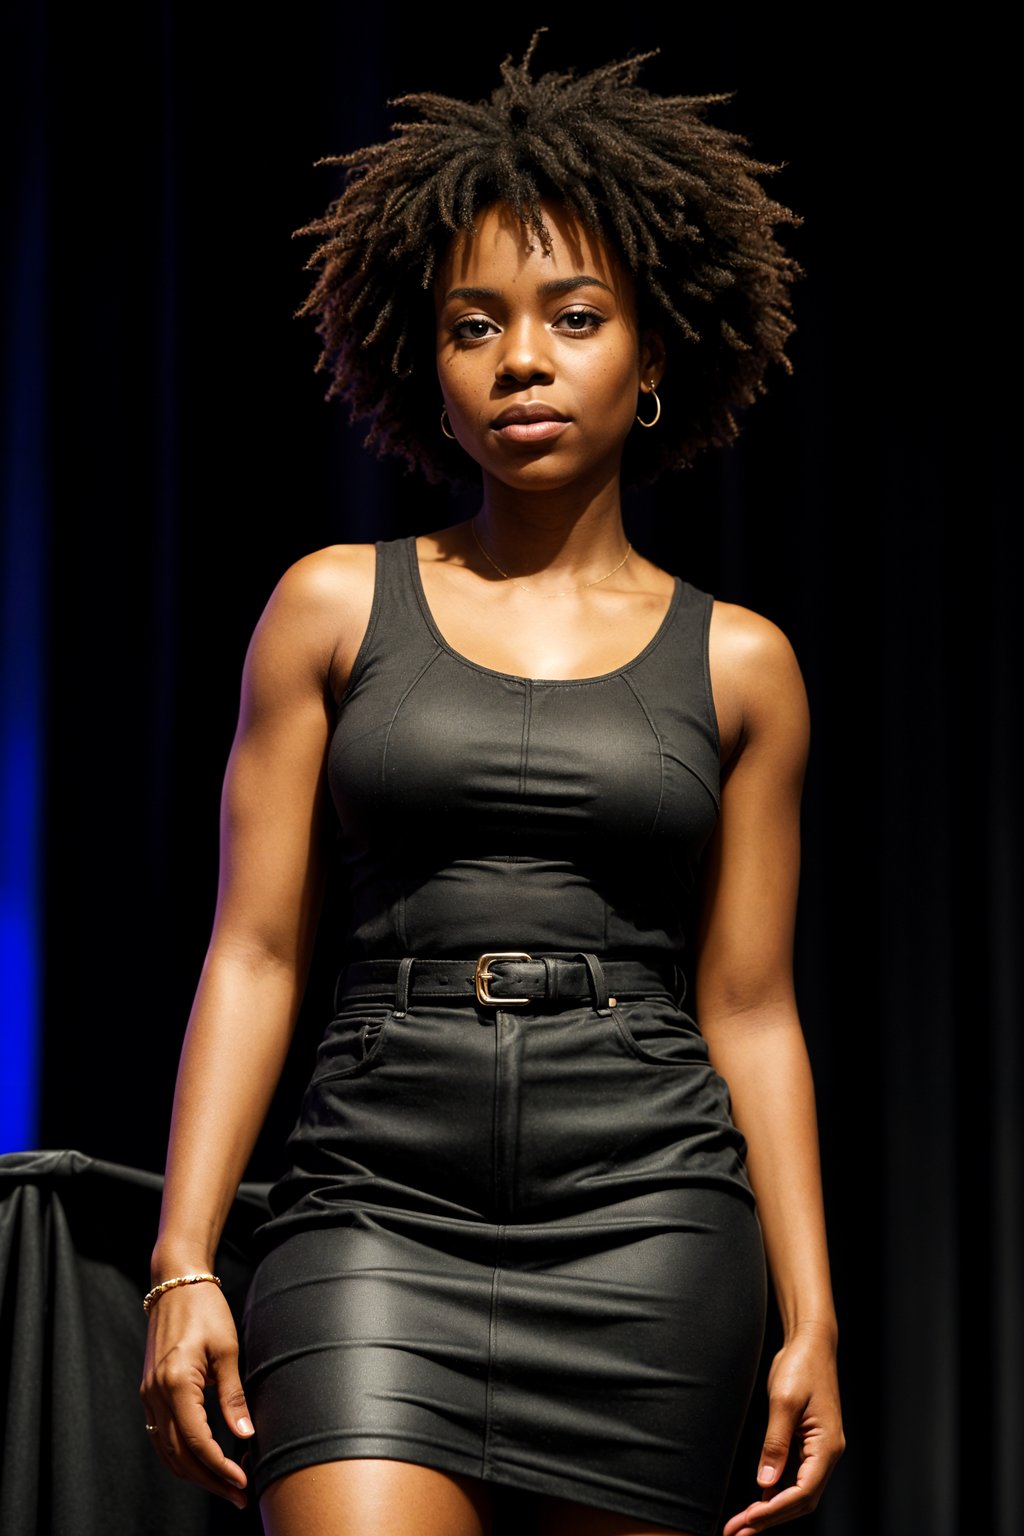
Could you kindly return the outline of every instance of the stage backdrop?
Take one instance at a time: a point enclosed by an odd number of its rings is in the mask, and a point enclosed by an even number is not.
[[[584,67],[661,44],[644,78],[665,93],[737,92],[718,114],[778,163],[775,192],[805,216],[790,245],[808,274],[797,292],[793,366],[751,414],[739,446],[632,500],[628,526],[643,551],[702,587],[767,614],[789,633],[805,671],[813,714],[798,952],[801,1005],[817,1079],[850,1449],[808,1533],[893,1536],[1015,1531],[1022,1404],[1020,829],[1016,563],[1008,557],[1012,394],[1019,353],[1005,49],[976,6],[972,34],[899,33],[891,7],[865,7],[798,24],[790,11],[718,7],[651,23],[555,12],[537,67]],[[3,743],[5,1085],[15,1106],[13,1139],[157,1171],[162,1165],[175,1063],[213,912],[219,790],[248,636],[278,575],[297,556],[326,543],[425,532],[473,509],[367,456],[313,369],[318,347],[310,325],[295,320],[310,243],[289,238],[338,190],[338,174],[312,162],[384,135],[404,90],[488,94],[503,54],[522,52],[542,12],[353,8],[325,3],[256,12],[243,6],[46,7],[25,2],[3,12],[4,208]],[[249,1175],[273,1178],[325,1013],[339,945],[328,908],[294,1054]],[[752,1409],[752,1446],[764,1423],[760,1396]],[[671,360],[661,398],[673,410]]]

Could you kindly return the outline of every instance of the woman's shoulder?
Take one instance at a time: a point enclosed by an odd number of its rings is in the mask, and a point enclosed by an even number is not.
[[[796,656],[789,638],[781,628],[766,616],[744,606],[714,598],[710,631],[710,643],[723,663],[746,672],[753,669],[759,672],[766,668],[796,666]]]
[[[314,631],[324,624],[335,630],[340,623],[347,628],[361,620],[364,628],[372,604],[375,576],[375,546],[371,544],[337,544],[303,555],[283,572],[270,596],[261,622],[265,625],[296,627]]]
[[[739,745],[757,735],[764,737],[778,731],[806,735],[807,699],[800,667],[792,644],[783,629],[767,617],[744,606],[715,599],[709,633],[709,665],[725,761]]]
[[[346,674],[366,629],[372,607],[375,579],[375,546],[371,544],[337,544],[314,551],[293,562],[279,578],[265,606],[254,635],[251,651],[295,665],[306,663],[319,675],[329,675],[333,681]]]
[[[285,604],[317,605],[325,603],[331,606],[347,599],[359,601],[369,587],[371,598],[375,572],[375,544],[335,544],[311,552],[298,559],[284,571],[275,588],[271,598]]]

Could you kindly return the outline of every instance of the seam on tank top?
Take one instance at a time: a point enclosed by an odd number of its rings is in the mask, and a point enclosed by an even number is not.
[[[385,776],[391,735],[403,705],[429,669],[443,653],[435,647],[434,652],[422,665],[396,703],[388,724],[381,753],[381,762],[379,786],[383,796],[385,789]],[[394,901],[390,903],[392,930],[402,947],[407,949],[406,920],[406,891],[403,885]]]
[[[660,779],[659,786],[659,799],[647,833],[649,838],[654,836],[659,821],[664,799],[665,779],[665,751],[663,741],[652,716],[636,685],[628,676],[624,676],[623,680],[633,696],[645,719],[657,745],[658,750]]]
[[[702,638],[703,666],[705,686],[705,699],[709,723],[712,731],[714,743],[720,758],[721,750],[721,740],[716,707],[715,708],[710,671],[710,627],[714,601],[712,594],[705,594],[705,611],[702,628]],[[716,804],[719,797],[715,794]]]
[[[405,703],[431,666],[436,662],[443,653],[435,647],[434,652],[421,666],[396,703],[386,730],[385,737],[381,753],[380,787],[383,792],[385,785],[385,775],[391,735],[400,713]]]
[[[385,558],[382,552],[384,542],[378,541],[375,546],[374,586],[370,613],[366,629],[356,654],[347,684],[335,708],[339,713],[350,696],[365,669],[367,656],[383,605],[383,569]]]
[[[526,815],[526,793],[528,777],[530,732],[532,723],[533,680],[525,679],[518,793],[520,826],[522,817]],[[514,835],[513,851],[505,862],[518,862],[521,856],[521,835],[518,826]]]
[[[715,787],[711,785],[701,772],[683,759],[674,756],[673,761],[675,761],[695,779],[708,794],[716,808],[720,810],[720,796]]]
[[[523,730],[521,748],[521,755],[519,793],[521,801],[525,798],[528,777],[530,733],[532,721],[533,686],[532,681],[528,680],[524,695]]]

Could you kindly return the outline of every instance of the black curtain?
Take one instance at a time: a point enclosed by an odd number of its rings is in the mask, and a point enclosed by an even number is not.
[[[1008,42],[992,9],[922,30],[883,6],[795,15],[769,8],[672,12],[672,22],[554,12],[537,67],[582,68],[660,44],[644,79],[663,93],[737,91],[718,115],[781,168],[772,189],[805,217],[789,244],[808,274],[796,293],[795,367],[750,414],[739,445],[632,499],[628,526],[644,552],[708,590],[766,613],[790,634],[805,671],[814,716],[798,946],[799,995],[817,1080],[850,1449],[808,1533],[925,1536],[1018,1529],[1013,1474],[1023,1437],[1022,1389],[1020,831],[1016,569],[1009,540],[1016,473],[1010,434],[1018,349]],[[314,372],[317,338],[291,315],[305,292],[309,244],[289,237],[338,190],[337,173],[312,162],[387,134],[391,97],[422,88],[471,97],[489,93],[503,54],[523,51],[540,12],[366,12],[319,2],[291,10],[153,4],[129,9],[10,4],[3,20],[7,168],[14,190],[42,181],[44,310],[32,334],[5,341],[5,376],[16,383],[28,344],[44,355],[40,440],[46,473],[45,1033],[40,1144],[154,1171],[162,1166],[176,1055],[213,915],[219,782],[232,733],[243,649],[269,591],[287,563],[320,544],[420,532],[453,520],[452,498],[368,457]],[[249,1174],[272,1179],[323,1017],[335,943],[327,910],[297,1045]],[[4,251],[12,271],[28,227],[19,213]],[[671,366],[661,398],[672,411]]]

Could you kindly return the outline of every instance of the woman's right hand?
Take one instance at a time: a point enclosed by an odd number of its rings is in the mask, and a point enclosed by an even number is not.
[[[244,1509],[247,1478],[241,1466],[226,1456],[212,1433],[205,1409],[205,1389],[214,1386],[227,1426],[241,1439],[251,1438],[253,1432],[238,1371],[238,1339],[230,1309],[219,1287],[211,1283],[200,1283],[167,1290],[151,1305],[144,1371],[140,1391],[154,1448],[171,1471]]]

